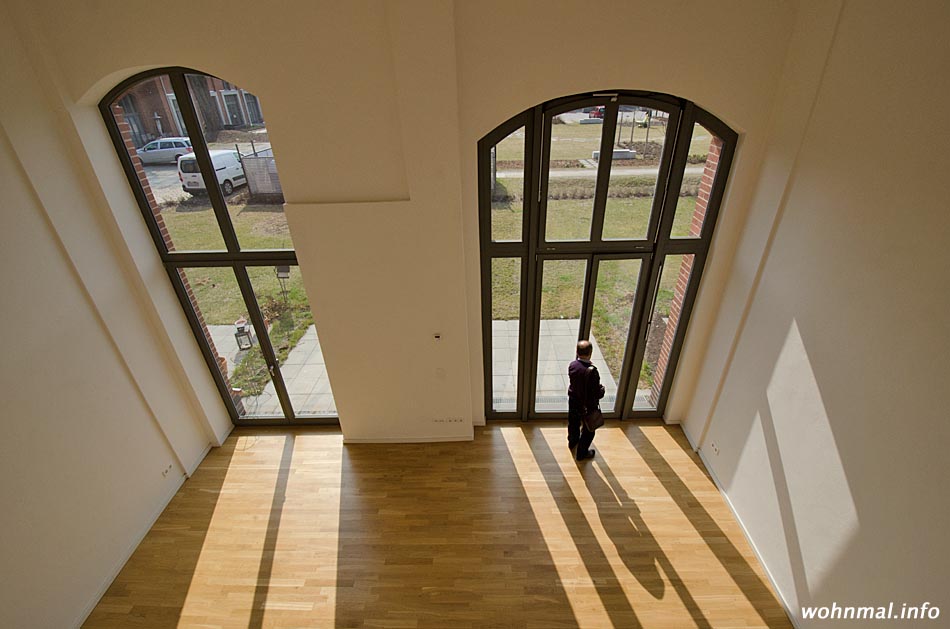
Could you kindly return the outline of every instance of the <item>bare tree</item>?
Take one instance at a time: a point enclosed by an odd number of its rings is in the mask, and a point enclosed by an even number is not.
[[[190,90],[193,96],[206,141],[211,142],[216,140],[217,136],[223,125],[219,111],[209,89],[209,78],[201,75],[186,75]]]

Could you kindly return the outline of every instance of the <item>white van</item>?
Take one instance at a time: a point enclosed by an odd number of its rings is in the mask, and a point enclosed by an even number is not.
[[[236,186],[244,185],[247,181],[239,153],[233,150],[211,150],[210,154],[221,190],[225,196],[230,195]],[[206,192],[195,154],[188,154],[181,157],[178,162],[178,173],[184,191],[193,194]]]

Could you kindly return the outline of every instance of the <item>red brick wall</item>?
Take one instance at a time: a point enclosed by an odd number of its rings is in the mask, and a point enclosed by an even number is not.
[[[690,254],[682,256],[682,261],[674,289],[674,294],[671,302],[669,317],[665,330],[657,363],[653,376],[653,384],[651,389],[650,400],[651,405],[656,405],[663,382],[665,372],[667,368],[675,334],[678,325],[693,264],[694,256]]]
[[[128,153],[132,160],[136,175],[148,201],[149,206],[159,226],[163,238],[169,251],[173,251],[174,247],[164,223],[160,208],[155,199],[143,166],[137,154],[132,137],[131,129],[125,118],[122,108],[117,104],[113,104],[113,115]]]
[[[136,153],[132,139],[131,130],[125,119],[122,108],[114,103],[113,108],[113,114],[127,152],[131,158],[136,175],[147,199],[162,236],[170,251],[174,251],[163,217],[155,200],[147,177],[142,164]],[[226,382],[230,383],[226,359],[218,353],[213,339],[205,321],[187,277],[184,273],[179,272],[179,276],[184,286],[187,295],[212,354],[216,357],[218,367]],[[231,396],[240,416],[244,414],[239,393],[231,389]]]
[[[653,376],[653,383],[650,396],[650,403],[655,406],[666,374],[673,343],[681,315],[686,292],[693,267],[694,255],[685,255],[677,279],[671,304],[669,318],[665,331],[657,364]],[[709,149],[690,226],[689,237],[697,238],[701,236],[702,229],[723,144],[720,138],[713,136]]]
[[[127,95],[131,95],[135,103],[141,126],[151,138],[166,137],[185,135],[184,130],[180,128],[168,102],[167,94],[173,93],[170,83],[166,76],[158,76],[140,82],[119,96],[117,101]],[[154,115],[157,111],[163,128],[159,131]]]
[[[700,182],[696,204],[690,226],[689,237],[700,237],[710,197],[715,176],[717,170],[723,144],[720,138],[714,136],[710,144],[705,164],[702,178]]]

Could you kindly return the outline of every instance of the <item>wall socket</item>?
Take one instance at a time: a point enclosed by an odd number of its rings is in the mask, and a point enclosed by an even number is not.
[[[168,473],[172,470],[172,464],[170,464],[163,470],[162,475],[163,477],[167,477]]]
[[[715,453],[713,454],[719,455],[719,449],[716,443],[711,441],[710,445],[710,449]]]
[[[434,423],[441,423],[450,424],[459,423],[463,423],[463,418],[459,417],[448,417],[444,418],[438,418],[433,420]]]

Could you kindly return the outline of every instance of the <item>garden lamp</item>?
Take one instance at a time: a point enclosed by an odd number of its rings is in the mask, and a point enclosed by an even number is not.
[[[290,265],[275,266],[275,273],[280,285],[284,302],[287,303],[287,295],[286,282],[290,277]]]
[[[251,348],[252,344],[250,329],[246,320],[242,318],[235,322],[235,337],[239,350],[246,350]]]

